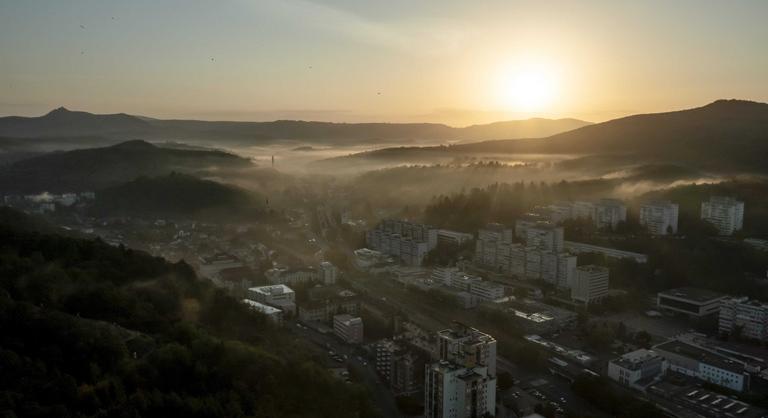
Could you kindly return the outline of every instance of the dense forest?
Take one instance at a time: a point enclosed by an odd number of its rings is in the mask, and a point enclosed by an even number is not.
[[[97,198],[92,210],[97,216],[114,215],[189,217],[201,218],[223,216],[228,219],[237,218],[256,218],[265,214],[265,199],[255,193],[236,187],[179,173],[172,173],[166,176],[152,177],[140,177],[132,181],[97,191]]]
[[[0,416],[14,417],[375,417],[364,389],[335,380],[315,360],[314,353],[295,343],[289,332],[274,328],[264,317],[245,308],[206,281],[200,281],[185,263],[172,264],[131,249],[110,246],[98,240],[83,240],[39,230],[37,222],[7,208],[0,208],[0,363]]]

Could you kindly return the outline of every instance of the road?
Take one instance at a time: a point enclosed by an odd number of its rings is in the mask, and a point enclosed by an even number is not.
[[[369,361],[361,356],[362,349],[358,347],[349,345],[342,342],[332,334],[323,334],[307,327],[300,328],[294,325],[297,334],[303,338],[317,345],[324,352],[332,351],[347,358],[342,364],[329,359],[329,365],[336,367],[345,366],[350,372],[350,376],[356,379],[358,383],[367,388],[371,393],[375,405],[383,417],[401,417],[396,404],[394,396],[385,383],[381,380],[376,372],[374,363]]]

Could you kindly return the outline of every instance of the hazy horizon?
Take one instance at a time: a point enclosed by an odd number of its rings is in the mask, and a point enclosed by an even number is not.
[[[381,5],[342,0],[326,1],[238,1],[219,3],[170,1],[158,3],[145,0],[130,2],[77,0],[70,2],[0,2],[0,59],[5,65],[0,77],[0,115],[38,116],[60,106],[95,113],[127,113],[167,119],[182,119],[258,121],[292,119],[344,122],[436,122],[456,126],[532,118],[573,118],[597,122],[628,115],[697,107],[725,97],[768,102],[768,54],[763,53],[768,27],[761,21],[768,13],[768,3],[757,0],[734,3],[680,1],[673,4],[657,1],[629,4],[598,0],[587,4],[490,1],[476,6],[457,1]]]

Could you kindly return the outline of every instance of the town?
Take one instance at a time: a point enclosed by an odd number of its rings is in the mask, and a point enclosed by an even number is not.
[[[326,209],[287,212],[284,225],[222,225],[123,218],[94,220],[83,215],[94,193],[35,196],[5,196],[5,204],[52,217],[72,230],[98,235],[113,245],[129,245],[172,260],[188,259],[199,274],[275,323],[316,346],[326,357],[327,368],[344,383],[362,382],[374,389],[376,402],[390,415],[438,417],[451,416],[450,411],[472,411],[469,416],[566,416],[574,410],[610,417],[610,407],[635,408],[641,413],[650,404],[662,413],[681,417],[762,416],[767,412],[760,401],[768,389],[768,303],[741,295],[694,287],[669,288],[641,299],[611,278],[653,262],[648,254],[568,239],[571,227],[586,224],[617,241],[633,235],[621,232],[630,212],[623,201],[615,199],[563,202],[534,207],[511,225],[491,223],[473,233],[436,228],[412,221],[385,218],[368,227],[369,222],[352,218],[349,212],[331,213]],[[745,204],[730,197],[714,196],[701,203],[700,217],[718,232],[712,239],[727,240],[743,227]],[[650,201],[640,204],[636,221],[654,241],[682,239],[678,224],[678,205],[669,201]],[[768,249],[763,240],[746,238],[734,243],[760,251]],[[352,231],[353,240],[328,240],[334,227]]]

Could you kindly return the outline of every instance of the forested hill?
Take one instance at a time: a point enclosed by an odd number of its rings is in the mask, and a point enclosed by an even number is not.
[[[8,167],[0,169],[0,192],[35,193],[44,191],[55,192],[91,191],[129,181],[141,176],[151,176],[164,175],[173,171],[191,173],[214,169],[228,169],[245,168],[251,165],[249,160],[225,152],[209,150],[202,151],[161,148],[147,142],[135,140],[107,147],[82,149],[64,152],[51,153],[19,161]]]
[[[361,387],[341,384],[311,360],[310,356],[283,331],[273,328],[262,315],[250,311],[205,281],[200,281],[186,263],[172,264],[140,252],[109,246],[97,240],[80,240],[36,230],[36,222],[6,208],[0,208],[0,330],[0,415],[18,417],[357,417],[375,416]]]
[[[129,182],[98,191],[92,211],[98,216],[111,215],[187,217],[194,216],[200,218],[219,216],[228,219],[247,217],[254,218],[263,214],[265,207],[263,198],[254,193],[237,187],[178,173],[172,173],[166,176],[150,177],[141,177]]]

